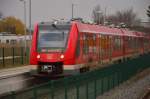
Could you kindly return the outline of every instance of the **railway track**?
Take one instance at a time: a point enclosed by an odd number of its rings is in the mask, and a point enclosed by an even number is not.
[[[59,75],[53,76],[37,75],[30,75],[30,73],[24,73],[22,74],[21,74],[13,76],[9,76],[5,78],[0,79],[0,99],[4,99],[2,98],[6,96],[9,94],[14,91],[19,92],[23,90],[27,89],[34,86],[40,85],[47,82],[51,80],[56,80],[60,78],[62,78],[70,75]]]

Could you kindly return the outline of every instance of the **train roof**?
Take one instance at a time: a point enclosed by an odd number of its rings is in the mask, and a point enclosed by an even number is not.
[[[57,25],[55,24],[60,25],[71,25],[71,23],[70,22],[60,21],[52,21],[48,22],[40,22],[39,25],[49,25],[54,24]]]
[[[43,27],[47,27],[52,30],[57,28],[58,29],[68,29],[66,30],[70,29],[70,27],[71,23],[67,22],[62,22],[56,21],[54,22],[41,22],[37,25],[40,27],[45,26]]]
[[[113,28],[106,26],[101,25],[89,24],[83,23],[79,21],[66,22],[64,21],[54,21],[52,22],[41,22],[37,25],[42,26],[47,26],[45,25],[52,26],[52,27],[48,27],[52,29],[53,27],[54,24],[55,25],[59,27],[61,29],[69,29],[71,25],[71,23],[74,24],[76,24],[79,32],[82,32],[95,33],[106,35],[112,35],[121,36],[125,36],[140,37],[148,37],[150,38],[149,34],[148,36],[144,35],[146,34],[142,32],[133,31],[126,29],[120,28],[122,29],[117,28]]]
[[[126,29],[113,28],[106,26],[91,24],[86,24],[79,22],[75,22],[76,25],[77,23],[78,31],[81,32],[96,33],[102,34],[105,35],[110,35],[125,36],[140,37],[144,37],[145,34],[141,32],[136,32]]]

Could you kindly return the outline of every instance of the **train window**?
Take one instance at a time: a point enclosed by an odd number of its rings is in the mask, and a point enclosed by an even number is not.
[[[83,37],[84,42],[86,39],[86,34],[84,32]]]
[[[96,41],[96,34],[93,34],[93,40]]]
[[[93,53],[94,52],[93,47],[94,49],[94,42],[93,37],[93,33],[90,33],[89,36],[89,53]]]
[[[148,41],[145,37],[144,42],[144,46],[148,45]]]
[[[87,54],[89,49],[88,46],[88,34],[84,33],[83,36],[83,53],[86,54]]]
[[[105,37],[106,41],[105,39],[105,51],[106,49],[105,55],[108,56],[109,55],[108,51],[109,53],[109,36],[107,34]]]
[[[64,50],[66,46],[67,42],[67,40],[69,32],[69,27],[71,26],[65,26],[65,25],[63,26],[53,27],[50,25],[39,25],[38,40],[38,46],[37,44],[38,51],[41,51],[42,49],[46,49],[50,48],[54,50]]]
[[[115,36],[114,39],[114,50],[120,50],[121,48],[121,38],[119,36]]]
[[[88,34],[86,34],[85,45],[85,54],[87,54],[89,50],[88,41]]]
[[[133,41],[133,49],[137,48],[136,47],[136,38],[134,36]]]
[[[135,48],[135,44],[134,37],[128,37],[128,45],[130,49],[134,49]]]
[[[80,40],[83,41],[83,35],[84,37],[83,33],[80,33]]]
[[[132,48],[132,42],[133,44],[132,39],[130,36],[128,40],[129,48]]]
[[[140,48],[140,38],[137,38],[137,48]]]
[[[135,49],[139,48],[138,47],[138,38],[135,38]]]

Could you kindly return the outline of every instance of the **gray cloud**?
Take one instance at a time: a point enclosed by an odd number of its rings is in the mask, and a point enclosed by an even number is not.
[[[102,5],[101,6],[101,8],[103,11],[106,7],[107,9],[107,14],[111,14],[116,12],[118,10],[122,10],[130,8],[133,8],[136,13],[138,13],[139,17],[143,19],[145,19],[147,18],[145,13],[146,11],[147,6],[150,5],[150,0],[31,0],[32,2],[32,23],[35,23],[41,21],[47,21],[52,19],[53,18],[61,18],[70,19],[71,17],[71,4],[73,3],[75,4],[74,11],[74,15],[77,17],[81,17],[85,19],[91,19],[91,15],[93,7],[98,4]],[[24,15],[23,14],[23,3],[18,0],[0,0],[0,10],[4,15],[5,16],[15,16],[23,20]],[[29,3],[28,5],[28,0],[26,0],[27,4],[27,17],[28,15],[28,9]],[[28,21],[28,16],[27,19]],[[28,22],[27,23],[28,25]]]

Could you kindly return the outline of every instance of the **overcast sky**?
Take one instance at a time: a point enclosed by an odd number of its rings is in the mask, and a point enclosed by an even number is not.
[[[102,10],[104,10],[106,7],[106,15],[115,13],[116,11],[121,10],[127,9],[129,8],[133,8],[136,13],[138,14],[139,18],[146,20],[147,19],[146,12],[148,5],[150,5],[150,0],[31,0],[32,2],[32,24],[42,21],[48,21],[52,19],[61,18],[70,19],[71,17],[71,4],[73,3],[75,4],[74,11],[74,16],[77,17],[81,17],[85,19],[91,19],[92,13],[92,9],[98,4],[100,5]],[[23,21],[24,17],[24,13],[23,2],[20,2],[20,0],[0,0],[0,12],[2,12],[4,16],[15,16]],[[28,16],[29,0],[26,0],[27,14],[27,27],[28,25]]]

